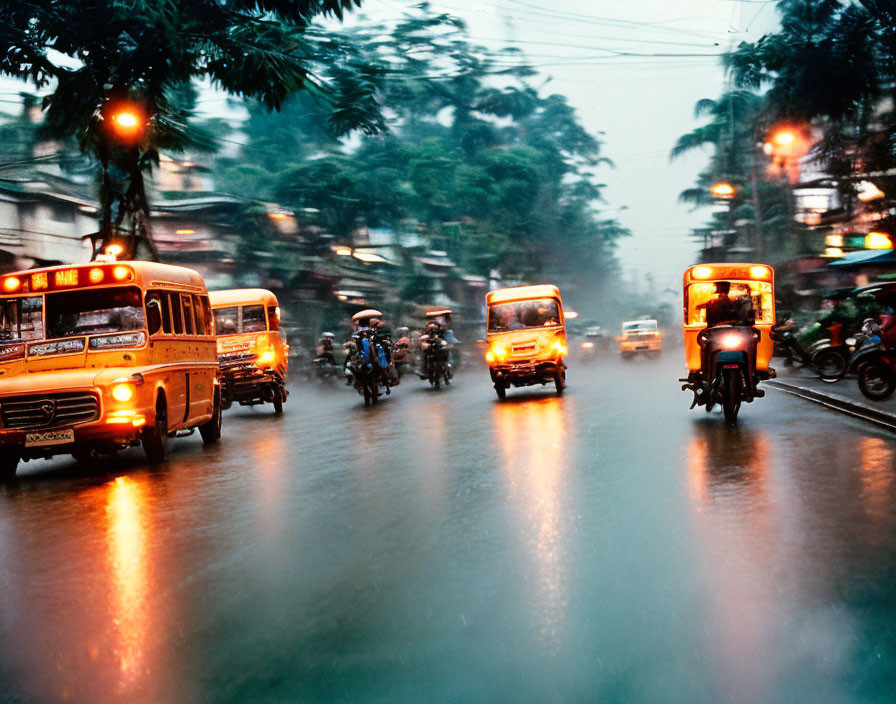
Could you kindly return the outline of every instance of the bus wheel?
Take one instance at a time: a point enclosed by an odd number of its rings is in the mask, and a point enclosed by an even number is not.
[[[213,404],[213,415],[209,420],[199,426],[199,431],[204,444],[210,444],[219,440],[221,436],[222,418],[222,408],[220,391],[216,389]]]
[[[160,397],[157,401],[154,422],[151,426],[144,426],[141,439],[143,448],[148,460],[151,465],[157,465],[163,463],[167,456],[168,431],[167,408],[164,398]]]
[[[283,389],[280,384],[275,384],[274,389],[273,405],[275,414],[280,415],[283,411]]]
[[[0,483],[4,483],[13,481],[15,477],[17,467],[20,460],[18,454],[3,449],[0,453]]]
[[[562,372],[556,372],[554,376],[555,389],[558,396],[563,394],[565,387],[565,374]]]
[[[506,397],[506,386],[502,382],[498,381],[499,382],[495,382],[494,387],[499,400],[504,400]]]

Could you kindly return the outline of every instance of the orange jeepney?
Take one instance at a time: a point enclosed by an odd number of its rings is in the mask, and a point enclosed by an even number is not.
[[[272,402],[276,414],[282,413],[283,403],[287,397],[286,378],[288,363],[288,347],[280,332],[280,309],[276,296],[267,289],[229,289],[209,292],[210,299],[215,318],[218,357],[220,365],[220,382],[224,409],[228,408],[235,402],[245,406]]]
[[[81,461],[141,443],[151,464],[161,463],[166,458],[168,437],[198,428],[205,443],[217,441],[221,433],[221,403],[217,381],[218,368],[212,313],[202,277],[192,269],[155,263],[123,261],[43,268],[0,275],[0,478],[13,478],[19,461],[70,453]]]
[[[552,285],[531,285],[496,290],[487,294],[487,336],[488,348],[486,356],[495,390],[500,399],[505,399],[507,387],[554,383],[558,394],[564,392],[566,376],[566,365],[564,360],[568,353],[568,347],[562,301],[557,287]]]

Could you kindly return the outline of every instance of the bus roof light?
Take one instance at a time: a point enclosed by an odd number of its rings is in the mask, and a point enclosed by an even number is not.
[[[3,283],[3,287],[6,292],[13,292],[18,290],[21,286],[21,282],[18,277],[11,276],[4,279]]]

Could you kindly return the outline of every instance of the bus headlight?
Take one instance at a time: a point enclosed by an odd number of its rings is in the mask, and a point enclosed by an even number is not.
[[[566,356],[568,353],[568,347],[564,342],[560,340],[556,340],[552,346],[553,350],[560,356]]]
[[[495,344],[486,352],[486,360],[488,363],[501,362],[507,358],[507,351],[505,347]]]
[[[264,365],[271,365],[275,362],[276,356],[275,351],[271,348],[267,348],[259,357],[259,364]]]
[[[133,400],[136,392],[134,386],[129,383],[119,383],[111,387],[111,395],[114,400],[123,403]]]

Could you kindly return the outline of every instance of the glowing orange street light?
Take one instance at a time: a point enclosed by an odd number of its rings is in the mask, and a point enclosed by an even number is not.
[[[126,100],[113,99],[106,103],[101,110],[102,119],[110,139],[130,146],[135,144],[142,138],[147,126],[147,115],[143,108],[139,105]]]
[[[718,182],[713,185],[710,190],[711,193],[714,198],[723,199],[730,199],[734,197],[736,193],[735,187],[731,184],[727,182]]]

